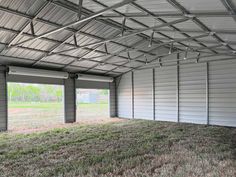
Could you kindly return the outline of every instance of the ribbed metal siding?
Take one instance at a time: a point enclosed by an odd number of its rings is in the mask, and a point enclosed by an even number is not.
[[[7,130],[7,93],[6,76],[4,71],[1,71],[1,67],[0,70],[0,131],[4,131]]]
[[[109,103],[110,117],[115,117],[117,116],[116,107],[116,86],[115,82],[113,82],[108,85],[110,86],[109,93]]]
[[[122,118],[132,118],[132,74],[130,73],[123,75],[118,85],[117,91],[118,97],[118,116]]]
[[[178,67],[174,66],[173,67],[169,67],[157,68],[155,70],[155,120],[177,122],[177,72],[177,68]]]
[[[76,88],[91,89],[109,89],[109,84],[108,82],[104,82],[90,81],[84,81],[76,80]]]
[[[182,65],[180,66],[179,77],[179,110],[180,122],[196,123],[201,124],[205,124],[207,123],[206,112],[206,64],[193,64],[189,65]]]
[[[35,84],[33,83],[42,84],[48,84],[59,85],[63,85],[64,83],[63,79],[48,78],[42,77],[29,76],[13,75],[7,75],[7,81],[10,82],[28,83],[30,83]]]
[[[232,126],[236,127],[236,63],[235,59],[230,61],[216,62],[209,63],[209,123],[213,125]]]
[[[75,80],[73,79],[66,79],[65,81],[64,96],[65,102],[64,100],[65,107],[64,105],[65,111],[65,123],[72,123],[76,121],[76,97]]]
[[[153,120],[153,73],[152,69],[147,69],[149,70],[145,70],[135,71],[134,74],[134,118],[141,119],[146,119]]]

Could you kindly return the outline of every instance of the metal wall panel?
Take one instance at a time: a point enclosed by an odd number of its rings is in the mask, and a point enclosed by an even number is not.
[[[206,124],[236,127],[236,64],[236,60],[228,60],[226,61],[218,61],[206,63],[200,63],[181,65],[179,67],[173,66],[159,68],[155,68],[155,72],[154,79],[155,83],[154,88],[151,83],[153,77],[151,73],[153,72],[147,69],[134,72],[134,78],[133,93],[132,90],[132,73],[130,73],[123,75],[118,88],[117,93],[119,117],[132,118],[132,113],[133,109],[132,104],[132,100],[134,106],[134,118],[151,119],[151,110],[155,108],[155,120],[178,122],[176,121],[182,122],[202,124]],[[155,90],[154,95],[151,94],[153,87]],[[132,98],[132,92],[134,95],[133,100]],[[155,100],[151,100],[154,96]],[[155,105],[153,108],[153,101]]]
[[[109,89],[109,84],[108,82],[104,82],[88,81],[76,80],[76,88],[91,89]]]
[[[65,117],[65,123],[72,123],[76,121],[76,95],[75,80],[73,79],[66,79],[64,82],[65,86],[64,91],[64,99]]]
[[[7,75],[7,81],[10,82],[28,83],[35,84],[45,84],[60,85],[64,85],[64,83],[63,79],[48,78],[42,77],[27,76],[15,75]]]
[[[128,73],[124,75],[123,75],[117,85],[117,91],[118,99],[117,97],[118,105],[117,103],[118,109],[118,117],[125,118],[132,118],[132,109],[133,111],[132,104],[132,73]]]
[[[213,125],[232,126],[236,127],[236,68],[236,63],[235,59],[230,61],[213,62],[209,63],[209,124]]]
[[[109,103],[110,117],[117,117],[116,101],[116,86],[115,82],[113,82],[109,84],[110,88],[109,93]]]
[[[0,131],[4,131],[7,130],[7,93],[6,76],[5,71],[0,68]]]
[[[156,68],[155,71],[155,120],[177,122],[178,118],[178,114],[177,109],[178,111],[177,104],[177,66],[170,66],[172,67],[168,67]]]
[[[183,65],[180,66],[179,77],[179,114],[180,122],[184,122],[202,124],[207,124],[206,111],[206,65],[204,62],[203,64],[199,64]]]
[[[153,117],[153,73],[152,69],[146,69],[148,70],[143,70],[135,71],[134,74],[134,118],[139,119],[146,119],[151,120],[155,119]]]

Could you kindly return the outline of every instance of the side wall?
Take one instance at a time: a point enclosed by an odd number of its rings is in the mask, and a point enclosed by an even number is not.
[[[42,84],[47,84],[64,85],[64,101],[65,123],[71,123],[75,122],[76,118],[76,88],[95,89],[111,89],[116,87],[114,86],[110,88],[110,87],[109,83],[101,82],[85,81],[81,81],[74,79],[67,79],[67,80],[51,78],[38,77],[14,75],[7,75],[7,82],[15,82],[26,83],[30,83],[35,84],[33,83]],[[115,107],[114,101],[115,103],[115,97],[112,97],[112,99],[110,99],[112,103],[110,104],[112,105],[110,108],[111,116],[114,117],[116,116],[115,109],[114,111]],[[115,94],[115,90],[113,90],[109,93],[114,94]]]
[[[109,89],[110,91],[110,117],[116,117],[117,115],[117,99],[115,82],[111,83],[100,82],[84,81],[80,81],[73,79],[70,78],[65,80],[61,79],[50,78],[38,77],[14,75],[7,75],[6,72],[6,68],[2,66],[0,66],[0,131],[6,131],[7,129],[8,116],[7,113],[8,112],[7,105],[7,82],[11,82],[30,83],[44,84],[63,85],[64,87],[64,105],[65,119],[65,123],[72,123],[76,121],[76,88],[99,89]]]
[[[133,92],[134,102],[133,100],[134,106],[134,118],[140,119],[141,118],[151,120],[153,119],[153,77],[153,73],[152,69],[146,69],[148,70],[135,71],[133,75]]]
[[[174,67],[169,67],[165,68],[165,67],[160,68],[156,68],[154,73],[155,81],[155,120],[164,121],[174,121],[172,122],[178,121],[178,114],[177,109],[178,111],[177,98],[177,66],[172,66]]]
[[[132,118],[165,121],[190,123],[216,125],[229,126],[236,127],[236,60],[230,60],[228,61],[218,61],[206,63],[187,64],[178,66],[168,66],[160,68],[139,70],[134,72],[123,75],[117,87],[118,103],[118,116],[124,118]]]
[[[226,61],[222,62],[212,62],[209,66],[209,123],[213,125],[232,126],[236,127],[236,61]]]
[[[133,93],[132,85],[133,81],[132,79],[133,73],[129,73],[122,76],[122,77],[118,79],[117,84],[117,101],[118,117],[125,118],[133,118],[133,97],[132,93]]]
[[[184,65],[180,66],[179,71],[179,120],[180,122],[184,122],[202,124],[207,124],[206,111],[206,66],[205,62],[200,64],[194,64]]]

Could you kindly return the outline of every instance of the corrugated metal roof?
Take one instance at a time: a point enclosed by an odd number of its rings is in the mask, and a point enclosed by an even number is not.
[[[113,10],[108,10],[97,17],[46,35],[42,37],[45,33],[51,32],[59,28],[78,20],[79,4],[79,0],[61,0],[57,1],[35,0],[0,0],[0,51],[0,58],[5,57],[0,63],[5,64],[23,65],[67,70],[73,72],[81,72],[118,75],[141,66],[146,66],[146,59],[149,65],[153,65],[150,62],[156,58],[161,57],[165,60],[169,56],[173,58],[172,54],[168,54],[172,39],[174,47],[180,51],[186,50],[186,46],[190,46],[195,52],[190,51],[194,55],[200,51],[214,54],[214,52],[228,52],[231,56],[236,48],[235,28],[236,30],[236,17],[232,14],[236,7],[236,2],[231,0],[233,7],[229,7],[220,0],[147,0],[138,0],[124,5]],[[83,0],[82,19],[90,15],[121,2],[125,2],[128,0]],[[189,17],[189,20],[171,25],[165,23],[171,23],[176,20]],[[189,39],[187,38],[209,33],[209,36],[195,39]],[[161,26],[153,31],[147,29],[154,26]],[[212,47],[217,44],[221,46],[210,49],[206,47]],[[167,42],[164,46],[158,47],[162,42]],[[130,37],[122,37],[122,32]],[[181,42],[174,42],[181,39]],[[106,40],[106,45],[102,43]]]
[[[173,7],[165,0],[157,0],[159,1],[153,0],[147,0],[149,1],[143,0],[139,0],[141,1],[137,1],[136,3],[148,10],[155,13],[156,12],[178,12],[178,10]]]
[[[222,30],[235,30],[236,28],[236,24],[234,20],[232,19],[234,18],[228,17],[213,17],[209,18],[199,18],[200,20],[212,30],[216,30],[216,29],[220,30],[224,29]]]
[[[191,12],[205,11],[209,12],[207,11],[227,11],[225,7],[223,5],[220,0],[196,0],[198,1],[194,0],[179,0],[177,1],[181,4],[187,9]]]

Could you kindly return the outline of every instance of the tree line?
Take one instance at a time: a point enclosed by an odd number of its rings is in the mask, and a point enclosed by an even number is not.
[[[14,102],[59,102],[63,100],[63,87],[61,86],[50,85],[34,84],[29,84],[13,83],[9,83],[8,86],[8,97],[9,101]]]

